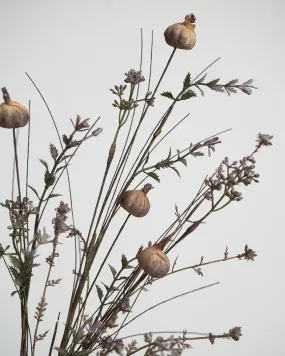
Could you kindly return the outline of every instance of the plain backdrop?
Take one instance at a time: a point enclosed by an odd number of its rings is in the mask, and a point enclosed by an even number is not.
[[[86,235],[102,177],[107,155],[117,124],[117,110],[111,105],[114,98],[109,90],[114,85],[123,84],[125,72],[132,68],[138,69],[140,57],[140,31],[142,27],[144,40],[143,73],[148,79],[151,34],[154,30],[154,45],[151,89],[155,86],[172,50],[164,41],[163,33],[166,27],[176,22],[183,21],[186,14],[193,12],[197,18],[197,44],[192,51],[178,50],[161,85],[156,102],[144,124],[132,157],[133,161],[143,142],[170,103],[168,99],[160,97],[159,93],[167,90],[178,91],[187,72],[195,76],[217,57],[222,57],[208,72],[208,79],[221,78],[222,84],[237,77],[242,82],[252,78],[257,88],[250,97],[242,93],[230,96],[207,90],[204,98],[200,97],[178,104],[165,129],[169,129],[188,113],[189,117],[153,154],[153,163],[166,157],[171,146],[174,151],[228,128],[233,130],[221,136],[222,143],[211,158],[188,158],[188,168],[180,167],[182,180],[173,171],[165,170],[160,172],[161,183],[152,182],[156,188],[149,193],[151,212],[143,219],[131,219],[107,262],[119,269],[121,253],[133,257],[141,244],[156,240],[174,219],[175,203],[181,211],[194,196],[205,176],[213,172],[226,155],[232,160],[239,159],[253,151],[257,132],[274,134],[273,146],[263,148],[257,155],[256,172],[260,173],[260,183],[241,188],[245,199],[210,217],[206,222],[170,254],[171,264],[179,253],[177,268],[197,263],[203,254],[205,261],[222,258],[225,246],[229,247],[229,257],[242,252],[246,243],[258,253],[255,263],[237,260],[203,267],[204,278],[190,270],[157,282],[144,293],[132,312],[132,317],[150,306],[174,295],[217,281],[220,285],[189,295],[153,310],[122,330],[121,336],[152,331],[187,331],[222,333],[235,326],[242,326],[243,335],[239,342],[231,340],[217,340],[214,346],[208,340],[192,342],[193,350],[185,351],[185,355],[208,355],[281,356],[285,354],[284,337],[285,322],[284,249],[284,139],[285,135],[284,116],[284,2],[280,0],[200,1],[101,0],[93,1],[82,0],[16,1],[1,1],[0,36],[1,40],[0,85],[7,87],[13,99],[27,106],[31,99],[31,148],[29,181],[38,191],[42,191],[44,167],[39,162],[40,157],[52,164],[49,152],[49,143],[59,144],[54,127],[42,100],[25,73],[29,74],[40,88],[51,109],[61,134],[70,133],[72,129],[70,118],[75,119],[78,114],[84,118],[101,119],[97,126],[103,128],[102,134],[83,145],[70,167],[75,219],[76,227]],[[52,272],[52,279],[64,278],[58,287],[48,289],[47,297],[48,307],[38,332],[50,331],[46,339],[37,343],[37,355],[46,355],[57,314],[61,311],[59,334],[62,329],[67,310],[72,282],[73,256],[73,241],[62,238],[56,267]],[[20,311],[17,296],[11,297],[13,285],[3,263],[0,259],[1,277],[0,310],[0,343],[1,355],[19,355],[20,325]],[[0,129],[0,167],[1,173],[0,200],[10,199],[13,162],[12,131]],[[41,267],[35,269],[29,307],[32,331],[34,326],[33,312],[40,298],[47,270],[45,259],[50,252],[50,247],[40,249]],[[127,215],[121,210],[107,235],[93,273],[110,245],[120,223]],[[20,167],[24,189],[26,163],[27,127],[20,131],[19,142]],[[0,242],[5,246],[11,243],[7,227],[9,223],[7,211],[0,207]],[[50,202],[41,226],[52,234],[52,222],[60,197]],[[66,176],[55,191],[64,195],[64,201],[69,202]],[[87,312],[91,313],[98,305],[98,297],[93,294]],[[98,281],[110,282],[111,275],[107,266]],[[117,146],[123,146],[126,128]],[[29,195],[36,205],[36,198],[30,190]],[[202,212],[197,212],[195,219],[201,217]],[[59,347],[59,336],[55,343]]]

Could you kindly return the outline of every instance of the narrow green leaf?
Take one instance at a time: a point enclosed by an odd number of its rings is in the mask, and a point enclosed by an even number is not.
[[[107,293],[108,293],[110,288],[108,287],[110,286],[108,286],[102,282],[102,283],[105,288]]]
[[[125,268],[128,264],[128,262],[126,257],[123,253],[122,256],[122,260],[121,258],[122,268]]]
[[[148,333],[144,334],[144,341],[147,343],[152,343],[152,333]]]
[[[176,99],[174,98],[172,93],[168,91],[164,92],[161,94],[161,96],[174,100]]]
[[[27,186],[34,192],[38,199],[40,199],[40,198],[36,190],[36,189],[29,185]]]
[[[183,90],[187,89],[190,85],[191,81],[191,77],[190,73],[187,73],[187,74],[184,80],[183,85]]]
[[[135,268],[135,267],[128,264],[128,265],[125,266],[125,269],[131,269]]]
[[[209,87],[213,86],[217,84],[219,82],[220,78],[213,80],[207,83],[206,85]]]
[[[171,146],[169,152],[167,159],[170,160],[171,156]]]
[[[47,188],[53,185],[56,179],[56,176],[51,174],[50,174],[48,170],[46,170],[44,177],[44,181],[46,185]]]
[[[113,276],[113,278],[115,278],[117,274],[117,272],[115,268],[109,264],[109,267]]]
[[[149,173],[146,172],[147,175],[152,178],[158,182],[160,182],[160,179],[158,175],[154,172],[147,172]]]
[[[78,141],[76,140],[70,143],[70,148],[78,146],[82,143],[82,141]]]
[[[181,95],[180,100],[186,100],[192,98],[190,97],[195,97],[197,96],[195,92],[193,90],[189,89]]]
[[[42,201],[46,201],[53,198],[63,196],[60,194],[50,194],[47,198]]]
[[[186,166],[187,168],[187,160],[184,158],[180,158],[179,162],[180,162]]]
[[[49,171],[48,165],[47,162],[42,159],[40,159],[40,162],[43,164],[47,171]]]
[[[168,168],[170,168],[174,171],[175,171],[177,175],[181,178],[181,176],[179,172],[175,167],[171,166]]]
[[[102,302],[103,297],[104,295],[102,289],[97,285],[96,284],[97,293],[100,300]]]
[[[123,253],[122,255],[122,260],[121,258],[122,268],[125,269],[129,269],[134,268],[134,267],[128,264],[128,261],[125,255]]]
[[[56,145],[50,144],[50,152],[51,156],[54,160],[55,162],[56,160],[56,159],[58,155],[58,151],[56,147],[54,146]]]

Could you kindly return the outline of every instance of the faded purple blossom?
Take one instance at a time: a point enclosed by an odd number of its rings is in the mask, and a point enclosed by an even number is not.
[[[245,246],[244,252],[243,254],[239,254],[238,257],[240,259],[244,258],[245,260],[250,261],[248,260],[254,261],[254,258],[258,256],[257,255],[255,251],[251,249],[249,249],[247,243]]]
[[[238,341],[242,335],[241,331],[241,327],[235,327],[229,330],[229,338],[230,336],[233,340]]]
[[[268,134],[262,134],[260,132],[257,136],[256,143],[257,141],[257,143],[256,147],[258,148],[262,146],[271,146],[272,144],[271,139],[272,141],[273,136]]]
[[[110,89],[111,92],[115,95],[119,96],[119,97],[123,96],[124,92],[127,87],[127,85],[119,85],[121,86],[116,85],[114,86],[115,90],[114,89]]]
[[[114,342],[113,339],[109,336],[105,338],[103,338],[102,343],[102,349],[99,354],[100,356],[104,356],[110,354],[111,352],[115,352],[121,356],[123,356],[125,349],[124,343],[123,343],[122,339],[116,339]]]
[[[67,219],[67,213],[71,212],[70,211],[70,207],[69,209],[68,204],[66,204],[62,201],[61,200],[59,207],[55,210],[57,211],[56,216],[52,221],[52,222],[54,226],[54,233],[57,238],[58,236],[58,235],[65,232],[69,230],[69,226],[67,226],[65,222]]]
[[[126,79],[124,81],[127,83],[131,83],[129,84],[135,85],[139,84],[141,82],[145,81],[145,80],[144,76],[143,76],[141,71],[136,71],[133,69],[132,68],[129,72],[125,73],[126,77]]]
[[[113,106],[119,108],[121,110],[131,110],[137,107],[138,107],[138,105],[132,97],[130,100],[121,99],[119,103],[117,100],[114,100]]]
[[[82,121],[81,122],[81,118],[78,114],[76,119],[75,126],[75,130],[78,131],[83,131],[89,128],[89,126],[88,122],[90,119],[88,118]]]

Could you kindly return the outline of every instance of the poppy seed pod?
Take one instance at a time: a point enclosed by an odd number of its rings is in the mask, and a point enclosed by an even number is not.
[[[8,92],[6,88],[2,88],[4,102],[0,106],[0,127],[5,128],[14,128],[12,129],[23,127],[28,123],[29,119],[29,114],[26,108],[20,104],[11,100]]]
[[[138,261],[140,266],[144,271],[145,273],[154,278],[161,278],[167,275],[169,271],[170,267],[170,263],[168,258],[166,254],[162,250],[160,244],[155,244],[144,249],[139,252],[138,257]]]
[[[166,43],[170,46],[176,48],[180,49],[189,50],[193,48],[196,42],[196,35],[194,30],[196,25],[194,24],[196,19],[193,13],[185,17],[185,21],[181,23],[177,23],[170,26],[165,30],[164,35]]]
[[[130,214],[136,217],[144,217],[148,213],[150,209],[150,205],[149,201],[147,197],[147,193],[153,188],[151,184],[147,184],[140,190],[131,190],[125,191],[122,195],[120,199],[120,205]]]

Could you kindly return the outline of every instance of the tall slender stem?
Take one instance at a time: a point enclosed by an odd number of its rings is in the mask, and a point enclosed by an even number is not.
[[[18,191],[20,203],[22,202],[21,191],[20,182],[19,165],[18,159],[17,146],[16,130],[13,127],[13,140],[14,152],[15,158],[16,174],[18,189]]]

